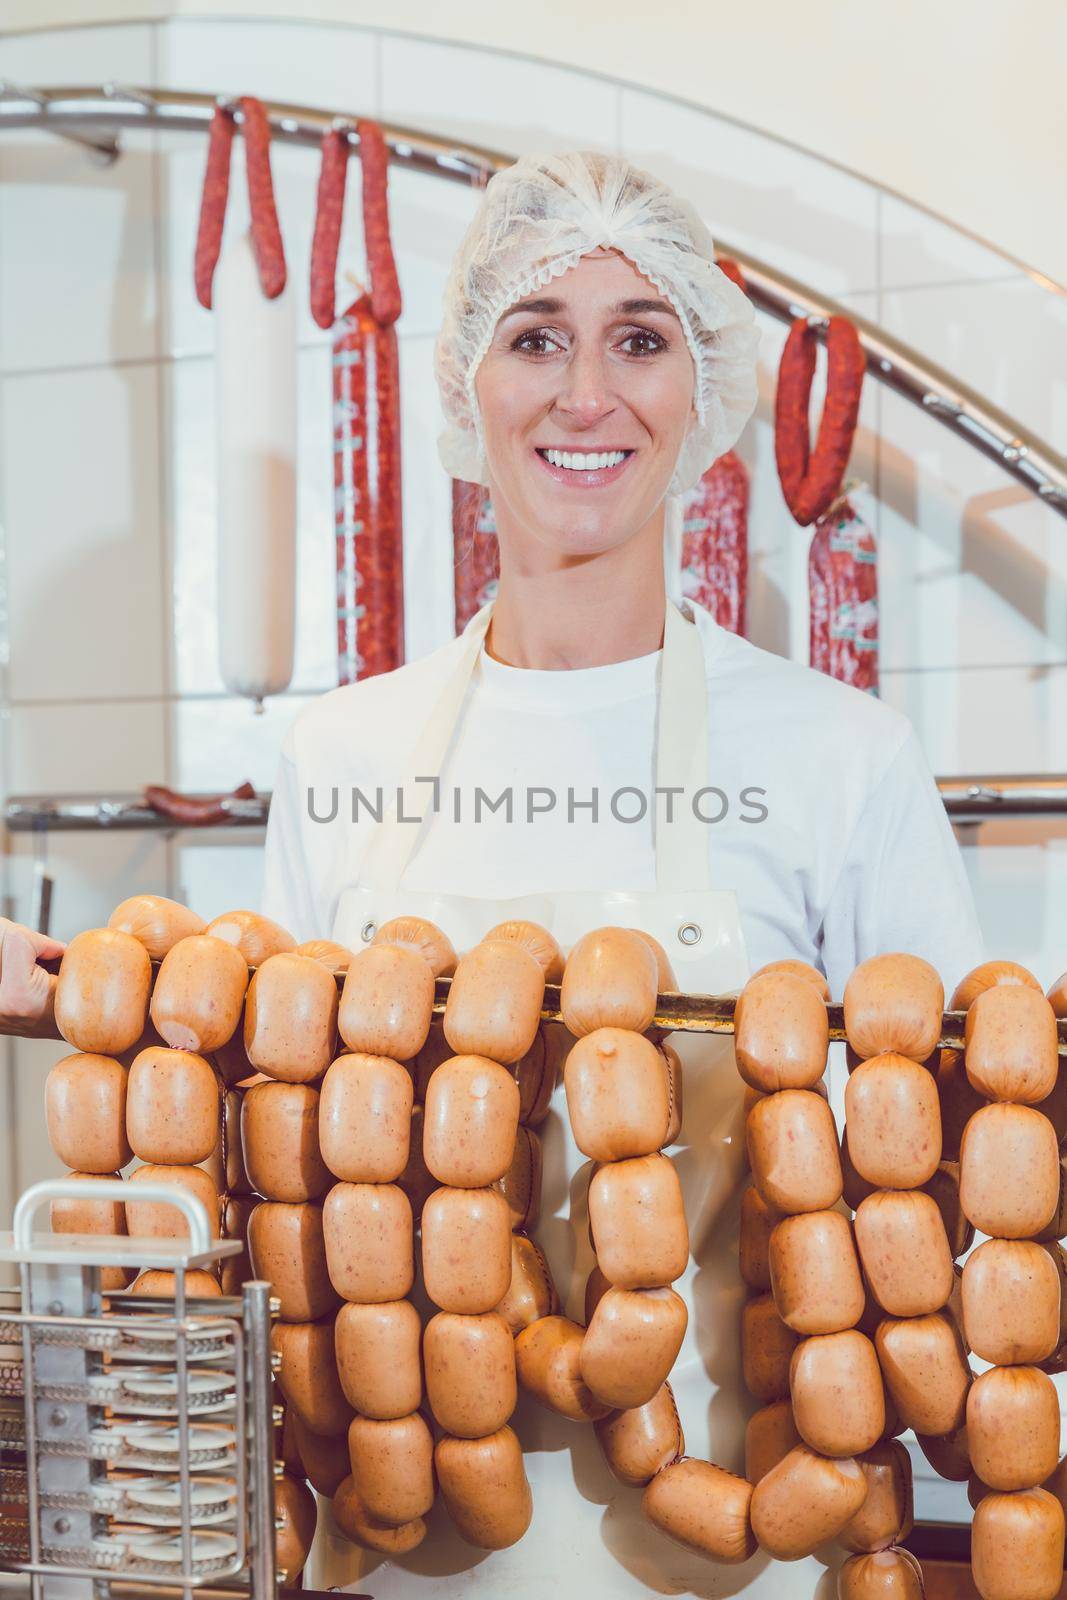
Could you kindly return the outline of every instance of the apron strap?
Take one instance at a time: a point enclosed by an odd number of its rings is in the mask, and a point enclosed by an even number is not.
[[[686,794],[672,797],[670,824],[666,822],[668,798],[656,798],[655,838],[657,889],[700,891],[710,887],[707,828],[692,811],[692,794],[708,782],[707,689],[703,650],[696,624],[686,623],[676,605],[667,602],[658,702],[655,772],[658,789],[683,788]],[[462,652],[415,744],[402,786],[401,818],[424,817],[431,792],[428,781],[441,773],[488,629],[492,610],[491,602],[474,615],[461,634]],[[383,893],[396,892],[422,831],[418,821],[399,821],[395,800],[375,827],[360,862],[359,879],[367,887]]]

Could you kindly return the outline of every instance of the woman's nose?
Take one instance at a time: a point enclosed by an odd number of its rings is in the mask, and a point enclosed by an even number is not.
[[[561,386],[555,401],[555,409],[565,417],[584,427],[589,427],[612,409],[603,356],[595,348],[584,351],[578,349],[563,370]]]

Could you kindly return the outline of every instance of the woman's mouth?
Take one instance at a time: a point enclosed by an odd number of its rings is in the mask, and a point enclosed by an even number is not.
[[[556,481],[576,487],[587,488],[597,487],[612,482],[622,474],[635,451],[627,449],[614,449],[582,452],[538,447],[535,453]]]

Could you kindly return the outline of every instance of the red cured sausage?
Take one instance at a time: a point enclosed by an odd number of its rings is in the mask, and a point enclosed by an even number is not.
[[[209,129],[207,160],[203,185],[194,262],[194,281],[197,300],[206,309],[211,310],[213,276],[220,252],[228,195],[234,124],[231,112],[216,106]]]
[[[341,231],[349,150],[348,133],[342,129],[331,129],[323,136],[317,194],[315,223],[310,262],[310,301],[313,318],[319,327],[329,329],[335,321],[335,277]]]
[[[854,687],[878,693],[878,638],[877,549],[874,534],[859,518],[847,499],[832,515],[820,517],[809,548],[810,666]]]
[[[382,328],[392,327],[401,314],[402,302],[389,228],[387,188],[388,184],[388,148],[380,127],[372,121],[360,119],[357,123],[362,174],[362,198],[365,245],[373,315]]]
[[[227,794],[214,796],[184,795],[165,786],[148,784],[143,791],[143,799],[146,806],[186,826],[208,826],[225,822],[231,814],[230,800],[256,800],[256,791],[250,782],[246,781]]]
[[[274,198],[270,159],[270,125],[262,103],[253,97],[245,96],[239,100],[243,118],[242,131],[245,143],[246,171],[253,251],[263,293],[269,300],[277,297],[284,291],[287,276],[283,245]]]
[[[714,462],[683,501],[682,593],[712,613],[719,625],[736,634],[744,636],[747,585],[749,476],[747,469],[735,451],[729,451]]]
[[[784,496],[794,519],[804,527],[820,518],[840,492],[856,428],[866,360],[856,329],[846,317],[830,317],[826,336],[827,358],[826,400],[814,451],[810,445],[809,418],[810,391],[816,363],[816,333],[805,318],[795,319],[785,345],[779,370],[775,414],[775,445],[777,468]]]
[[[458,635],[478,610],[495,597],[499,578],[499,550],[492,504],[487,487],[458,480],[452,480],[455,630]]]
[[[395,329],[376,321],[369,296],[363,295],[346,310],[337,326],[333,347],[334,473],[338,611],[338,683],[345,684],[395,669],[404,661],[404,625],[400,455],[399,360]]]

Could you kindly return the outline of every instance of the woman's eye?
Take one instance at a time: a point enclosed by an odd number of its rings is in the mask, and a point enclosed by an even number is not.
[[[620,343],[620,347],[626,354],[641,357],[655,354],[667,348],[667,341],[659,334],[651,330],[643,329],[628,334]]]
[[[546,330],[530,330],[519,335],[512,345],[512,349],[528,355],[541,356],[549,354],[553,349],[558,348],[558,344]]]

